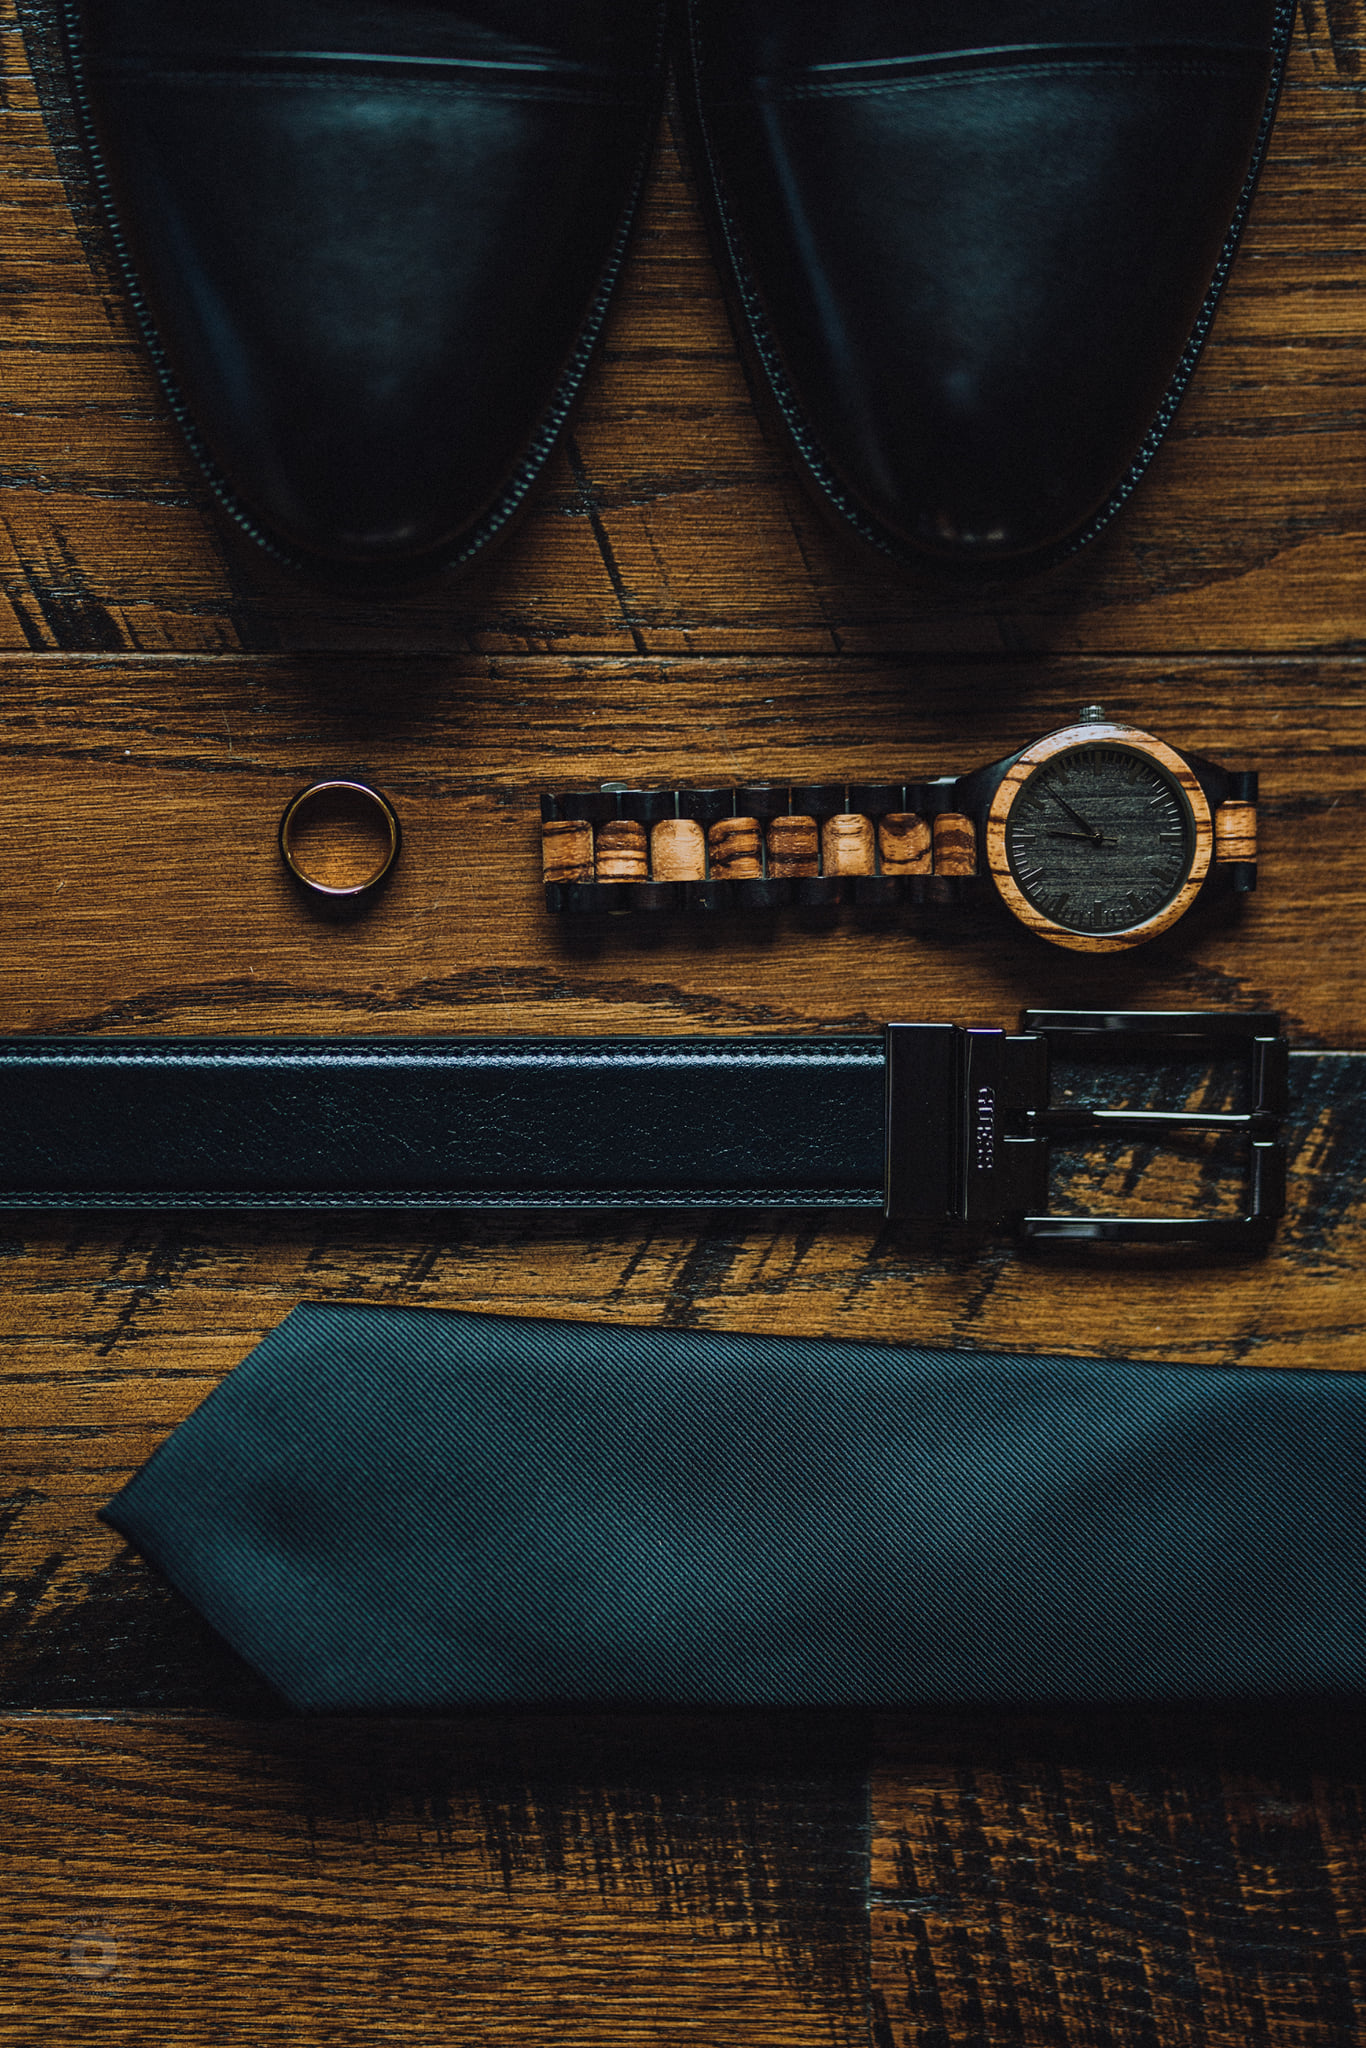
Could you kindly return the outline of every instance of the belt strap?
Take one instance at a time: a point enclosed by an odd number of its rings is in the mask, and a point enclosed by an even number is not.
[[[1198,1236],[1208,1242],[1268,1234],[1282,1206],[1286,1047],[1268,1014],[1027,1012],[1020,1033],[935,1023],[890,1025],[883,1036],[629,1039],[0,1040],[0,1205],[15,1208],[301,1207],[414,1208],[864,1207],[901,1219],[1023,1229],[1030,1237]],[[1140,1219],[1048,1215],[1049,1145],[1104,1134],[1158,1141],[1175,1126],[1233,1127],[1249,1141],[1249,1200],[1239,1217]],[[1075,1108],[1050,1104],[1050,1049],[1117,1043],[1168,1059],[1241,1055],[1250,1063],[1246,1105],[1227,1112]]]
[[[11,1041],[0,1043],[0,1200],[10,1206],[221,1206],[530,1208],[753,1205],[882,1207],[886,1056],[882,1037],[841,1038],[222,1040]]]

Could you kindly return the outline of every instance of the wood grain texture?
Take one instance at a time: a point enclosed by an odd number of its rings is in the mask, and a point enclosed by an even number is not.
[[[1255,2042],[1270,2048],[1349,2048],[1366,2038],[1366,1795],[1355,1728],[1325,1710],[1257,1710],[1238,1717],[1109,1715],[1047,1721],[981,1715],[882,1723],[873,1802],[874,2038],[878,2048],[1022,2048],[1101,2042],[1156,2048],[1199,2048]]]
[[[913,812],[891,812],[878,822],[878,846],[882,871],[893,875],[914,876],[930,875],[933,867],[933,834],[930,819]]]
[[[755,818],[734,816],[720,820],[708,828],[707,839],[709,878],[733,881],[759,879],[763,872],[763,834],[759,822]]]
[[[0,1862],[12,1906],[0,1921],[0,2027],[8,2044],[206,2039],[236,2045],[416,2041],[462,2048],[619,2048],[619,2044],[843,2048],[865,2039],[862,1802],[852,1794],[863,1752],[862,1731],[735,1724],[723,1737],[689,1722],[317,1723],[6,1718],[0,1724],[7,1824]]]
[[[607,820],[597,828],[594,838],[594,874],[600,882],[633,882],[649,879],[648,841],[643,825],[630,819]]]
[[[871,875],[875,869],[875,839],[873,822],[868,816],[852,812],[842,812],[825,820],[821,830],[822,872],[829,875]]]
[[[299,1298],[455,1306],[623,1321],[1359,1369],[1366,1358],[1364,959],[1366,955],[1366,4],[1304,0],[1281,117],[1243,249],[1195,381],[1144,486],[1104,540],[1049,575],[977,583],[894,569],[824,522],[746,384],[669,121],[630,262],[572,431],[511,538],[468,572],[378,603],[320,591],[255,556],[215,515],[145,362],[62,108],[51,0],[0,0],[0,755],[9,843],[0,892],[0,1032],[867,1031],[891,1014],[1009,1023],[1023,1005],[1279,1006],[1306,1057],[1297,1061],[1290,1218],[1270,1259],[1245,1266],[1141,1259],[1057,1266],[829,1218],[32,1218],[0,1223],[0,1669],[4,1883],[0,2008],[5,2041],[331,2042],[845,2044],[903,2048],[1344,2048],[1366,2038],[1360,1769],[1349,1737],[1293,1714],[1230,1732],[1216,1717],[837,1722],[282,1724],[267,1689],[93,1517],[96,1506]],[[1068,959],[981,907],[712,920],[551,918],[537,882],[542,788],[879,780],[959,772],[1023,746],[1088,704],[1263,778],[1258,893],[1127,956]],[[401,811],[405,853],[381,903],[345,927],[312,916],[287,888],[273,839],[288,797],[329,771],[376,782]],[[1073,1163],[1078,1198],[1214,1198],[1213,1161],[1194,1151]]]
[[[1257,827],[1257,807],[1255,803],[1236,800],[1229,800],[1219,805],[1215,818],[1215,858],[1221,862],[1256,862],[1258,850]]]
[[[651,874],[659,882],[701,881],[706,879],[707,863],[706,837],[697,821],[683,818],[664,818],[652,828],[650,839]]]
[[[943,812],[934,817],[932,831],[932,861],[934,875],[952,878],[966,878],[976,875],[978,867],[977,834],[972,819],[961,813]]]
[[[768,873],[775,879],[809,878],[818,875],[820,870],[820,831],[815,819],[801,814],[785,814],[773,819],[768,826],[767,839]]]
[[[593,881],[595,872],[593,827],[585,820],[549,820],[542,824],[542,878],[545,885]]]

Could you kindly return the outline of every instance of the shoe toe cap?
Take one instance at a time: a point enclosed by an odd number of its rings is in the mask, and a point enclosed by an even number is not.
[[[885,547],[956,562],[1011,563],[1059,550],[1116,503],[1157,442],[1190,364],[1251,159],[1266,91],[1267,65],[1252,52],[1209,63],[1035,63],[1018,72],[960,70],[904,91],[792,98],[768,107],[750,132],[726,109],[714,116],[722,202],[747,280],[749,325],[810,468],[836,506]]]
[[[97,127],[144,328],[191,445],[234,519],[269,549],[317,568],[403,573],[469,554],[508,521],[546,455],[587,363],[653,122],[647,81],[617,103],[611,90],[479,81],[319,67],[310,62],[282,70],[116,75],[101,81]]]

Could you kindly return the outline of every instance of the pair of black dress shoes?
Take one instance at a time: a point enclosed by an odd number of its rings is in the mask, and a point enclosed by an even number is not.
[[[1090,538],[1123,503],[1158,443],[1191,373],[1241,228],[1270,127],[1294,10],[1281,0],[688,0],[676,42],[696,166],[739,329],[820,493],[864,538],[895,556],[988,566],[1045,564]],[[618,272],[656,129],[670,44],[669,0],[62,0],[75,104],[137,310],[173,408],[225,507],[255,540],[296,565],[359,579],[419,572],[468,559],[508,524],[547,459],[579,387]]]

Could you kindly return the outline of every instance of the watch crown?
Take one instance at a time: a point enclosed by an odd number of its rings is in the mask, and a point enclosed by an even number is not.
[[[1103,707],[1098,704],[1092,703],[1081,707],[1078,714],[1078,722],[1082,724],[1102,723],[1107,722],[1107,715]]]

